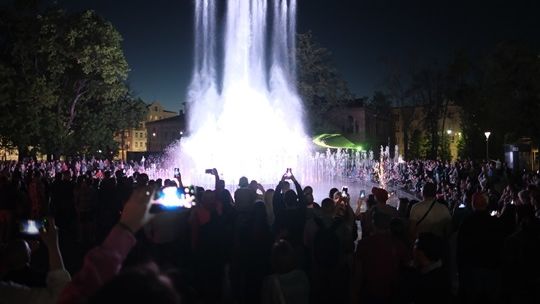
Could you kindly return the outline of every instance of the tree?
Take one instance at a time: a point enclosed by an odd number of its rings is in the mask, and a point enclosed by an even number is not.
[[[389,95],[388,95],[381,91],[375,91],[374,95],[372,97],[369,101],[369,105],[374,109],[378,116],[379,115],[389,115],[390,112],[391,114],[392,108],[392,103]]]
[[[538,51],[524,44],[513,42],[505,42],[500,44],[490,52],[469,71],[465,89],[456,101],[463,109],[462,127],[463,131],[463,146],[462,153],[471,157],[480,158],[485,157],[485,142],[484,131],[491,131],[490,146],[498,148],[490,149],[491,154],[497,157],[502,157],[502,144],[507,143],[513,143],[523,137],[528,137],[538,144],[540,137],[540,123],[538,119],[538,113],[540,113],[540,59],[538,55]]]
[[[410,143],[409,146],[409,156],[407,156],[411,159],[418,159],[422,157],[423,157],[422,152],[424,144],[422,137],[422,133],[420,130],[416,129],[412,132]]]
[[[311,32],[298,35],[297,51],[298,75],[298,89],[304,103],[307,114],[308,124],[312,133],[328,132],[328,120],[324,117],[330,110],[336,107],[342,106],[352,99],[346,83],[337,72],[331,61],[331,53],[326,49],[317,44],[314,40]]]
[[[24,14],[11,10],[4,10],[1,15],[8,18],[0,24],[2,31],[0,56],[0,81],[6,85],[0,87],[0,115],[3,121],[9,122],[0,129],[0,135],[18,147],[20,152],[30,145],[39,146],[43,152],[71,154],[79,152],[83,147],[110,144],[113,134],[119,127],[126,116],[122,112],[122,102],[129,91],[126,84],[128,68],[121,46],[122,38],[112,25],[91,11],[73,14],[68,14],[60,10],[51,10],[38,14]]]
[[[111,151],[114,155],[117,151],[118,143],[114,141],[114,137],[115,133],[137,127],[146,114],[146,105],[141,99],[132,97],[131,94],[127,94],[115,102],[101,108],[95,108],[90,104],[86,104],[81,109],[80,119],[77,120],[73,127],[74,131],[78,136],[68,143],[72,145],[65,148],[73,153],[79,153],[92,154],[99,150],[107,151]]]
[[[419,156],[419,148],[414,148],[415,150],[411,152],[409,146],[413,144],[413,140],[411,132],[411,125],[414,120],[416,101],[413,97],[413,92],[411,88],[411,76],[415,74],[410,71],[405,73],[399,63],[388,61],[387,64],[390,70],[389,75],[385,81],[385,86],[389,96],[393,101],[394,105],[398,108],[401,124],[401,130],[403,134],[403,150],[405,159],[418,158]]]
[[[412,93],[418,104],[422,105],[425,113],[425,126],[428,133],[429,139],[428,141],[430,145],[427,157],[431,159],[436,159],[438,155],[438,151],[440,142],[440,137],[439,120],[445,112],[445,109],[448,105],[448,99],[445,93],[446,86],[445,79],[445,74],[444,70],[434,67],[432,64],[431,66],[423,68],[413,76],[412,83]]]

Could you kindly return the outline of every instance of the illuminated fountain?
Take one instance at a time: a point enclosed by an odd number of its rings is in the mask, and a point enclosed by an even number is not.
[[[217,4],[222,2],[210,0],[195,1],[195,59],[193,75],[188,95],[189,115],[189,137],[183,138],[181,143],[171,154],[181,156],[174,159],[175,164],[181,167],[183,174],[195,183],[203,183],[209,178],[203,175],[206,168],[219,168],[227,182],[235,182],[242,175],[264,182],[274,183],[284,172],[286,168],[301,168],[302,159],[310,153],[310,145],[304,131],[301,101],[296,91],[295,52],[296,0],[230,0],[226,2],[224,27],[224,41],[218,41],[216,18]],[[223,50],[221,59],[217,54],[219,49]]]
[[[355,183],[360,187],[368,187],[375,172],[383,168],[380,162],[389,159],[388,147],[380,161],[375,160],[373,152],[340,149],[323,152],[314,152],[310,138],[305,135],[302,104],[297,92],[295,52],[296,0],[195,0],[195,50],[192,80],[188,92],[188,136],[183,138],[181,142],[169,148],[168,155],[161,165],[148,174],[152,177],[171,177],[171,168],[179,166],[186,184],[212,186],[213,178],[205,174],[205,169],[212,168],[218,169],[229,188],[234,187],[242,175],[266,185],[275,185],[287,168],[292,168],[293,172],[304,185],[311,185],[318,191],[326,191],[330,188]],[[217,26],[216,16],[218,9],[225,9],[224,23]],[[218,28],[224,29],[223,38],[218,33]]]

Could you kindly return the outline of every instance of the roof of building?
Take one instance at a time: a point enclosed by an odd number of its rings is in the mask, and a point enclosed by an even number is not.
[[[185,119],[185,115],[178,115],[158,120],[151,121],[147,122],[146,123],[147,127],[149,125],[159,124],[168,122],[172,122],[177,121],[183,123]]]

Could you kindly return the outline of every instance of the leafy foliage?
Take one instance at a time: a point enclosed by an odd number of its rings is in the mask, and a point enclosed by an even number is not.
[[[96,147],[116,147],[112,141],[114,132],[142,118],[140,102],[129,95],[126,81],[129,69],[121,45],[122,38],[115,28],[92,11],[70,14],[60,10],[49,10],[37,15],[6,8],[2,13],[0,55],[0,117],[7,122],[0,127],[0,136],[21,150],[28,146],[38,146],[44,153],[55,154],[71,154],[91,151]]]
[[[540,112],[540,60],[538,52],[523,44],[506,42],[500,44],[481,61],[474,66],[467,75],[468,79],[461,94],[455,101],[463,108],[463,146],[461,150],[462,154],[479,158],[485,155],[485,142],[484,131],[492,131],[489,140],[490,146],[498,148],[489,150],[496,157],[502,156],[502,144],[515,142],[521,138],[528,137],[538,144],[540,137],[540,122],[537,117]]]
[[[307,114],[307,118],[308,124],[312,133],[316,133],[327,132],[329,127],[328,121],[325,117],[332,108],[342,106],[349,100],[351,100],[351,96],[346,83],[337,72],[331,61],[331,53],[314,41],[311,31],[306,33],[298,35],[297,40],[298,85],[298,89],[304,103]]]

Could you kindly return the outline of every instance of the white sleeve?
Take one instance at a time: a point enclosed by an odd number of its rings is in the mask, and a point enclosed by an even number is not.
[[[56,303],[59,295],[63,289],[71,280],[70,274],[65,269],[60,269],[58,270],[52,271],[47,274],[46,283],[46,287],[42,288],[31,288],[11,282],[0,282],[0,304],[9,303]]]

